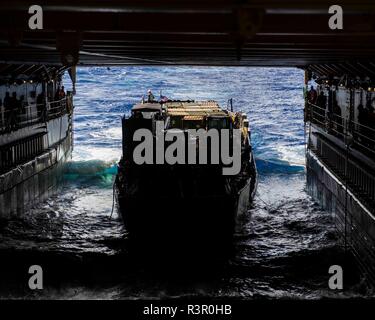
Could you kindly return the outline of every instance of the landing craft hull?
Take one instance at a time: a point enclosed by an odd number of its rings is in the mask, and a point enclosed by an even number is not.
[[[192,248],[211,248],[223,249],[231,246],[236,224],[239,217],[247,213],[256,191],[257,179],[255,163],[252,163],[254,174],[233,194],[214,194],[202,196],[191,195],[187,193],[171,194],[166,190],[165,194],[159,192],[145,191],[140,188],[134,192],[134,187],[127,189],[117,182],[115,187],[118,209],[131,238],[141,241],[163,244],[161,245],[173,245],[177,242],[185,244]],[[185,183],[188,176],[169,181],[171,185],[181,185]],[[153,184],[151,180],[156,178],[144,177],[144,181],[137,180],[139,186],[145,183],[149,185],[157,185],[157,181]],[[218,189],[225,189],[225,185],[219,186],[222,177],[218,180],[212,179],[212,188]],[[210,189],[210,185],[205,185],[205,189]],[[189,180],[194,180],[194,176],[190,176]],[[164,186],[169,182],[164,181]]]
[[[159,240],[180,240],[193,242],[199,238],[205,237],[212,240],[218,236],[229,239],[234,229],[234,223],[237,211],[237,204],[236,199],[230,198],[208,198],[194,199],[172,198],[157,199],[153,197],[133,196],[119,196],[118,201],[123,221],[131,237],[140,239],[151,238]]]
[[[122,119],[123,133],[123,153],[115,183],[118,208],[131,238],[141,242],[162,244],[163,249],[178,242],[180,248],[188,249],[193,248],[221,249],[231,245],[237,219],[241,215],[246,213],[257,187],[257,172],[250,141],[250,134],[247,116],[242,113],[234,113],[221,109],[215,101],[185,101],[169,100],[165,103],[143,103],[135,105],[132,109],[132,117]],[[160,155],[158,146],[162,146],[161,151],[172,146],[171,136],[181,139],[172,143],[178,145],[177,154],[178,161],[163,160],[164,151]],[[133,137],[139,129],[148,134],[143,144]],[[227,159],[224,147],[232,155],[232,159]],[[147,145],[149,149],[140,152]],[[227,161],[232,160],[231,166]]]

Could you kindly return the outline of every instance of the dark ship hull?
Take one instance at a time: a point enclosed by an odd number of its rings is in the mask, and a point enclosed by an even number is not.
[[[130,169],[131,174],[127,173],[127,181],[122,183],[117,178],[115,188],[118,207],[125,225],[131,237],[141,240],[151,238],[155,241],[167,242],[182,241],[191,244],[224,245],[229,243],[233,236],[238,219],[247,212],[256,191],[257,179],[255,160],[248,163],[252,174],[246,178],[235,182],[230,182],[219,174],[213,172],[207,168],[171,167],[166,166],[162,168],[153,166],[144,168]]]

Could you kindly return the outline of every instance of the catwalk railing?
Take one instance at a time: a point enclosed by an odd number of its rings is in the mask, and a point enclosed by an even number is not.
[[[71,96],[68,96],[58,101],[49,102],[46,104],[27,106],[23,108],[24,112],[20,113],[18,109],[16,114],[15,110],[7,111],[1,115],[1,123],[0,121],[1,134],[11,133],[23,128],[39,124],[43,125],[48,121],[62,116],[66,114],[71,114],[72,108],[72,101]],[[45,149],[49,147],[45,139],[47,132],[45,129],[42,133],[39,129],[38,133],[32,133],[23,138],[1,145],[0,150],[0,173],[3,173],[41,154]]]
[[[0,173],[4,173],[10,169],[15,167],[20,164],[24,163],[30,159],[40,154],[44,151],[44,137],[47,133],[43,132],[16,141],[10,144],[5,145],[1,146],[0,155]]]
[[[315,105],[309,104],[307,119],[323,129],[328,133],[332,134],[339,138],[345,142],[345,148],[340,148],[322,137],[317,140],[316,148],[314,151],[319,157],[340,179],[351,190],[362,200],[369,205],[367,207],[374,211],[375,207],[375,172],[366,164],[355,158],[349,151],[353,147],[365,153],[370,157],[374,157],[375,153],[374,149],[375,143],[375,130],[369,127],[353,121],[349,121],[336,114],[327,114],[326,110]]]
[[[347,184],[349,188],[360,198],[373,206],[375,203],[375,174],[368,169],[362,166],[352,158],[346,154],[346,152],[335,147],[329,142],[325,141],[322,139],[318,139],[318,144],[315,152],[329,167],[339,177],[343,184]]]
[[[3,107],[1,107],[0,120],[0,134],[15,131],[19,129],[39,123],[44,123],[49,120],[59,117],[65,114],[70,112],[72,108],[72,97],[69,95],[64,98],[60,100],[40,104],[24,105],[7,110]]]
[[[306,120],[318,126],[327,132],[339,138],[343,141],[351,144],[351,146],[357,149],[371,158],[375,158],[375,121],[373,127],[345,118],[334,112],[330,112],[326,109],[311,103],[307,103],[306,108]]]

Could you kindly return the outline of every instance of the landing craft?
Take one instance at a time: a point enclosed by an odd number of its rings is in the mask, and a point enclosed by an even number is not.
[[[131,237],[137,239],[151,238],[155,241],[162,240],[173,241],[184,240],[190,243],[197,241],[201,245],[210,243],[218,245],[230,243],[238,217],[245,214],[255,194],[257,185],[257,171],[251,145],[251,138],[248,120],[245,114],[221,109],[216,101],[168,100],[149,103],[143,102],[134,106],[130,117],[122,119],[123,139],[123,155],[118,165],[118,172],[115,182],[115,192],[119,211]],[[232,138],[235,130],[240,131],[240,171],[233,175],[223,175],[223,169],[229,165],[221,160],[216,162],[215,152],[221,152],[223,148],[223,140],[218,144],[213,144],[212,138],[208,144],[198,136],[194,142],[197,161],[193,165],[185,152],[186,162],[173,164],[157,161],[157,147],[158,141],[157,126],[162,121],[164,125],[164,135],[177,130],[183,133],[189,142],[185,146],[187,152],[191,141],[189,131],[202,129],[206,132],[214,128],[219,132],[228,129]],[[142,142],[134,140],[134,133],[140,129],[146,129],[153,133],[153,161],[141,164],[135,162],[133,151]],[[204,164],[199,163],[199,156],[202,151],[207,152],[208,162]],[[228,139],[230,153],[234,155],[234,141]],[[166,150],[174,142],[163,138]],[[206,151],[199,147],[202,143],[206,143]],[[213,151],[217,145],[221,147]]]

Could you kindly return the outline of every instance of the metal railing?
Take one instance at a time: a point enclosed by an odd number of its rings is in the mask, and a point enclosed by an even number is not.
[[[38,123],[42,123],[47,121],[51,119],[59,117],[67,113],[70,113],[72,109],[72,99],[70,95],[69,95],[64,98],[60,100],[39,104],[26,105],[10,110],[4,110],[4,107],[0,108],[2,112],[0,112],[0,133],[9,132],[13,131]]]
[[[317,148],[315,151],[320,158],[330,167],[332,171],[342,179],[355,194],[368,203],[370,203],[373,209],[375,202],[375,173],[364,166],[359,164],[356,160],[352,159],[346,152],[335,147],[330,143],[325,141],[322,139],[318,139]]]
[[[4,172],[11,168],[13,168],[18,165],[37,155],[42,153],[44,149],[44,136],[47,134],[43,132],[17,141],[3,146],[0,149],[0,173]]]
[[[349,120],[334,112],[330,112],[324,108],[308,102],[306,104],[307,109],[306,112],[306,120],[317,125],[323,129],[328,133],[335,135],[344,141],[352,140],[353,145],[371,157],[375,157],[375,122],[373,128],[357,122]]]

